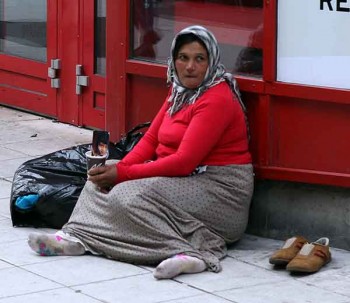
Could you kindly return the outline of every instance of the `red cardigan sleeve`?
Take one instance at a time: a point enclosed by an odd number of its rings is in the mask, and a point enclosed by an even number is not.
[[[232,118],[232,110],[228,110],[233,103],[232,97],[223,96],[216,94],[214,99],[212,94],[204,94],[199,102],[199,99],[193,106],[193,115],[191,121],[186,130],[182,140],[176,152],[165,157],[157,159],[152,162],[133,164],[130,165],[128,162],[122,161],[117,164],[118,172],[117,182],[135,179],[159,176],[186,176],[190,174],[213,149],[224,132],[229,123]],[[153,139],[154,131],[159,129],[163,115],[167,114],[163,105],[162,114],[157,116],[157,120],[151,133]],[[144,148],[145,142],[150,139],[145,138],[142,144],[137,145],[138,149]]]

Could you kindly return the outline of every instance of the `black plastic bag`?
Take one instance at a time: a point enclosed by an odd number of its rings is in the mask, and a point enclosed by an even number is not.
[[[10,203],[11,217],[13,226],[23,226],[61,228],[68,220],[73,210],[87,179],[85,153],[91,148],[89,143],[80,145],[54,152],[38,158],[30,160],[22,164],[16,171],[13,179]],[[148,127],[151,123],[147,122],[139,125],[131,130],[116,143],[109,143],[109,159],[121,159],[133,148],[143,135],[142,128]],[[31,196],[37,197],[35,204],[27,208],[19,207],[16,201]]]
[[[113,145],[112,152],[114,152],[113,156],[117,159],[122,159],[126,154],[130,152],[143,136],[143,132],[139,131],[150,126],[150,122],[145,122],[147,123],[140,124],[131,129],[127,134],[120,139],[120,141]]]
[[[87,178],[85,152],[89,150],[89,143],[58,151],[23,163],[17,170],[13,179],[11,197],[11,215],[13,226],[24,226],[45,227],[60,228],[68,220]],[[35,195],[39,194],[39,198],[34,207],[25,210],[22,210],[16,206],[16,200],[20,197],[24,197],[31,194]]]

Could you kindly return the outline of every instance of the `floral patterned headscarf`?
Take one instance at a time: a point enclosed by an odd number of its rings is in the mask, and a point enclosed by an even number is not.
[[[217,41],[213,34],[210,31],[203,27],[198,25],[193,25],[182,30],[174,37],[171,47],[171,55],[168,60],[167,81],[168,84],[172,85],[172,90],[168,101],[172,103],[169,109],[170,116],[172,115],[180,110],[185,104],[192,104],[208,89],[224,81],[225,81],[229,84],[232,91],[236,96],[245,112],[245,108],[241,99],[239,89],[236,81],[231,73],[226,72],[224,65],[220,61],[220,53]],[[175,67],[175,48],[179,37],[187,34],[193,34],[203,42],[207,50],[209,58],[209,63],[207,71],[203,81],[200,86],[194,89],[183,87],[178,78]]]

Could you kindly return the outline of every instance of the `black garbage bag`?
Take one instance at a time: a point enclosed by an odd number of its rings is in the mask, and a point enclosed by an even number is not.
[[[58,151],[23,163],[16,171],[13,179],[10,205],[12,222],[14,226],[25,226],[44,227],[61,228],[68,220],[83,187],[87,179],[85,152],[89,150],[89,143]],[[35,204],[24,207],[20,208],[16,206],[16,200],[21,197],[27,197],[38,198]]]
[[[90,148],[90,144],[83,144],[48,154],[38,158],[27,161],[20,166],[15,173],[13,180],[11,194],[10,203],[11,217],[13,226],[32,227],[46,227],[60,229],[68,220],[73,210],[87,179],[86,168],[86,159],[85,154]],[[116,143],[109,143],[109,155],[108,159],[122,159],[136,144],[144,134],[140,130],[149,126],[150,122],[138,125],[131,130]]]

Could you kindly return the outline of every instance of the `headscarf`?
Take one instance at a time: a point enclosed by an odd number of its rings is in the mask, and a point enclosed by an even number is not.
[[[210,31],[203,27],[198,25],[194,25],[181,30],[175,37],[172,42],[171,49],[171,55],[168,60],[167,81],[168,84],[172,85],[172,90],[170,95],[168,101],[172,103],[169,109],[169,114],[172,115],[180,110],[184,105],[192,104],[208,89],[224,81],[228,83],[232,91],[236,96],[245,113],[245,107],[241,99],[238,84],[231,73],[226,72],[224,65],[220,61],[220,53],[217,41],[213,34]],[[175,67],[175,60],[176,60],[174,52],[177,41],[180,36],[186,34],[193,34],[199,38],[205,45],[208,53],[209,59],[208,68],[203,81],[200,86],[194,89],[183,87],[178,78]]]

